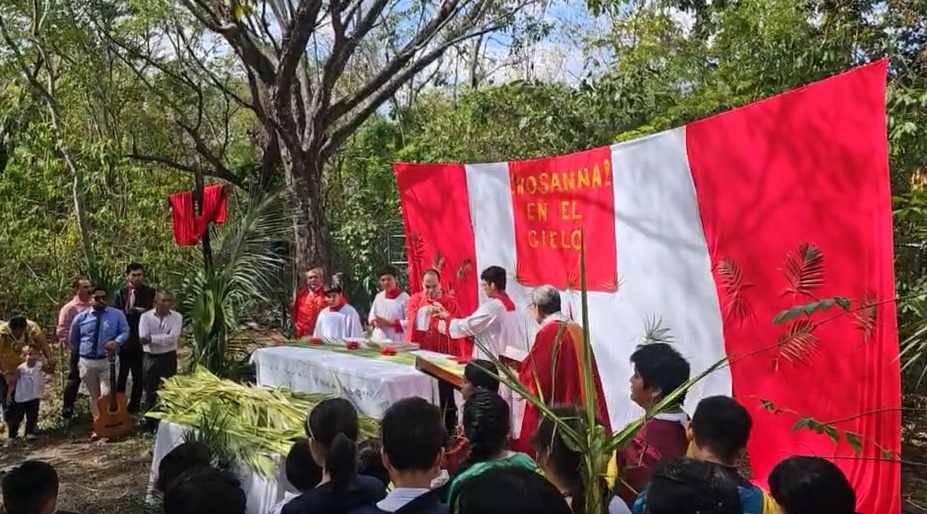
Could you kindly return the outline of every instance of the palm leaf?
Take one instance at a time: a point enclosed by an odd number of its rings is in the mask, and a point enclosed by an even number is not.
[[[778,355],[775,362],[776,367],[778,370],[779,360],[783,358],[791,362],[801,362],[817,349],[819,341],[813,333],[817,326],[814,322],[808,319],[799,319],[791,324],[786,331],[780,338],[778,342]]]
[[[857,328],[863,332],[863,337],[865,344],[871,341],[875,331],[877,323],[878,305],[878,300],[875,292],[870,290],[865,293],[864,299],[860,302],[863,308],[854,313]]]
[[[782,294],[802,295],[814,297],[812,292],[823,285],[824,277],[824,271],[823,254],[817,246],[803,241],[794,252],[790,252],[787,256],[786,268],[783,273],[790,286]]]
[[[643,339],[643,344],[661,343],[672,344],[674,340],[674,337],[670,329],[662,326],[662,317],[650,316],[645,321],[645,333]]]
[[[724,307],[725,318],[728,319],[735,315],[742,325],[748,318],[752,316],[752,309],[745,299],[745,290],[753,287],[753,284],[746,281],[742,270],[732,258],[728,257],[718,262],[716,266],[716,270],[721,279],[721,284],[727,296],[727,301]]]

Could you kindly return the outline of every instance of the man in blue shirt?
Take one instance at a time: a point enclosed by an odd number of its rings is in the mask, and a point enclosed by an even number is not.
[[[120,310],[107,306],[108,293],[105,288],[96,285],[92,292],[92,308],[82,312],[75,317],[71,325],[69,337],[72,348],[77,349],[79,356],[78,366],[81,379],[84,383],[90,396],[90,408],[94,417],[99,415],[97,402],[101,395],[109,395],[111,388],[111,381],[110,364],[113,360],[118,368],[118,350],[128,341],[130,329],[125,314]]]

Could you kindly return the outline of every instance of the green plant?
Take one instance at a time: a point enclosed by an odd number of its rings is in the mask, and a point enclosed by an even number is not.
[[[189,323],[193,337],[193,352],[190,362],[191,369],[200,365],[221,376],[230,376],[238,371],[247,358],[247,353],[230,345],[230,339],[244,328],[245,315],[274,294],[274,281],[287,264],[287,258],[279,252],[280,241],[285,241],[293,227],[292,219],[280,192],[250,199],[240,215],[213,231],[212,244],[213,258],[211,268],[203,266],[199,257],[185,265],[180,282],[180,308]]]

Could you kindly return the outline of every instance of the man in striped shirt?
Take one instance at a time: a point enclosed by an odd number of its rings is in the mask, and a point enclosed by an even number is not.
[[[69,349],[69,360],[67,377],[63,395],[62,417],[69,420],[73,415],[73,411],[81,383],[78,366],[79,356],[77,349],[72,347],[69,341],[69,335],[72,322],[78,314],[91,307],[92,303],[91,292],[92,286],[89,280],[82,278],[75,280],[74,286],[75,296],[61,308],[56,329],[56,336],[62,348]]]

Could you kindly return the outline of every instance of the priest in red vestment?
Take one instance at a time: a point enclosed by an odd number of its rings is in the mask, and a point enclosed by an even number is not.
[[[409,301],[407,312],[407,324],[406,339],[411,342],[418,343],[421,349],[458,356],[462,356],[462,351],[468,350],[461,344],[461,340],[453,339],[439,330],[439,320],[434,314],[434,302],[438,303],[453,316],[459,316],[459,309],[456,299],[442,291],[439,272],[434,269],[429,269],[424,272],[422,279],[423,290],[412,295]]]
[[[561,312],[561,300],[559,290],[546,284],[533,291],[531,309],[541,327],[527,356],[521,364],[518,380],[533,394],[541,396],[548,405],[575,405],[581,407],[585,405],[586,392],[581,368],[583,361],[583,332],[581,327],[572,321]],[[514,449],[531,455],[535,454],[531,441],[541,418],[541,412],[527,401],[520,433],[514,444]],[[593,354],[592,367],[597,405],[596,416],[605,426],[606,430],[611,431],[605,398]]]
[[[324,292],[324,273],[321,267],[311,267],[305,273],[305,285],[299,288],[293,306],[292,313],[295,325],[295,336],[299,338],[312,336],[319,313],[328,306],[328,300]]]

